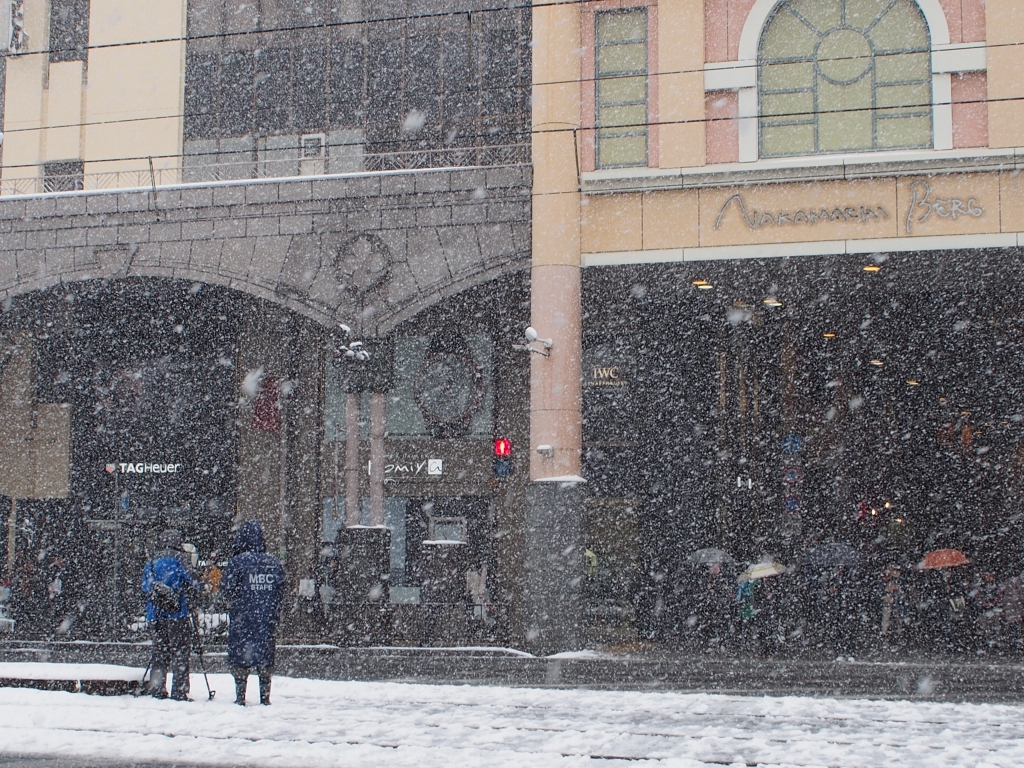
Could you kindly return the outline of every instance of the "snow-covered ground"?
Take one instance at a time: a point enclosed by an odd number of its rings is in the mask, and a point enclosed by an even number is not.
[[[116,761],[182,761],[223,765],[362,768],[372,766],[429,768],[578,766],[651,765],[692,768],[699,766],[834,766],[844,768],[893,766],[964,767],[1024,766],[1024,706],[685,694],[343,682],[276,678],[271,707],[233,705],[232,680],[226,675],[210,676],[218,697],[208,702],[201,674],[192,676],[193,703],[0,688],[0,753],[60,755]],[[251,678],[249,696],[256,699],[256,680]]]

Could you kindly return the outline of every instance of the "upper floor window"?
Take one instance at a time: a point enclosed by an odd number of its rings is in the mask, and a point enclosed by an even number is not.
[[[932,109],[930,39],[925,19],[914,0],[782,0],[765,25],[759,49],[760,156],[765,157],[887,149],[923,148],[932,146]]]
[[[599,12],[596,17],[596,165],[601,168],[648,165],[647,130],[647,64],[648,58],[646,9],[632,9],[624,11]]]

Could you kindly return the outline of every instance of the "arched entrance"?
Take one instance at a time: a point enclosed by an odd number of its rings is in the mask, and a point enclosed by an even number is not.
[[[0,376],[4,437],[3,464],[8,566],[13,566],[14,610],[20,636],[126,639],[138,628],[142,605],[136,581],[154,536],[165,527],[181,528],[196,548],[199,571],[222,562],[230,555],[231,527],[240,519],[259,518],[272,548],[296,580],[309,574],[316,549],[317,462],[303,462],[295,457],[316,456],[322,427],[321,411],[323,328],[286,309],[229,289],[181,280],[127,278],[71,283],[13,298],[0,320],[3,361]],[[226,610],[210,595],[206,607],[214,614]]]

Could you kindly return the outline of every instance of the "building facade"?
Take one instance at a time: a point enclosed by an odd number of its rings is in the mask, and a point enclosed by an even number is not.
[[[556,340],[551,359],[534,359],[532,431],[554,447],[554,460],[534,454],[533,476],[580,474],[589,482],[582,517],[591,572],[589,616],[606,634],[667,639],[689,636],[696,621],[690,556],[705,547],[726,550],[741,564],[768,558],[797,567],[823,546],[846,552],[858,572],[858,610],[819,618],[824,623],[857,623],[864,638],[880,634],[885,590],[901,588],[908,604],[929,590],[950,590],[954,580],[1005,583],[1021,571],[1020,485],[1019,246],[1024,224],[1018,155],[1021,143],[1019,52],[1024,20],[1016,3],[995,1],[728,0],[535,4],[534,99],[533,320],[539,332]],[[971,568],[935,574],[917,569],[929,550],[961,549]],[[816,619],[801,616],[799,575],[792,576],[790,638],[806,646]],[[544,409],[558,410],[568,430]]]
[[[256,516],[289,570],[288,637],[351,643],[507,643],[543,653],[597,644],[688,641],[703,631],[692,559],[699,550],[722,550],[739,566],[768,558],[785,565],[786,632],[796,650],[825,650],[815,626],[856,626],[861,645],[881,635],[886,604],[902,625],[958,627],[957,584],[976,597],[1020,571],[1020,261],[1024,200],[1017,163],[1024,17],[1009,0],[602,0],[529,4],[197,1],[9,0],[0,4],[3,133],[0,184],[1,475],[6,503],[7,577],[14,585],[19,631],[42,637],[132,637],[139,627],[134,579],[153,533],[168,524],[184,528],[212,579],[238,521]],[[833,588],[810,565],[827,550],[858,576]],[[929,551],[959,550],[970,570],[918,571]],[[733,602],[735,572],[717,586],[736,643],[746,630]],[[909,604],[935,607],[928,620],[910,617]]]
[[[352,642],[519,642],[524,635],[521,501],[527,472],[493,465],[494,440],[507,440],[525,455],[529,365],[510,348],[529,319],[529,8],[478,9],[474,4],[325,2],[129,2],[42,0],[0,3],[5,22],[3,164],[0,186],[3,364],[0,381],[6,579],[13,585],[13,612],[21,636],[131,638],[140,630],[137,577],[156,531],[179,526],[196,548],[196,565],[215,581],[240,519],[260,519],[272,550],[285,561],[290,588],[284,635]],[[214,617],[225,609],[211,594],[206,610]]]

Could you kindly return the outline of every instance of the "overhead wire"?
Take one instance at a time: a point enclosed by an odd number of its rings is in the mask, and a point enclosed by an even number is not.
[[[512,3],[470,10],[464,9],[322,22],[265,29],[251,29],[159,38],[148,40],[99,43],[86,46],[86,51],[172,42],[190,42],[349,27],[474,15],[484,13],[505,13],[546,7],[589,4],[593,0],[553,0],[541,6]],[[707,116],[669,120],[653,120],[609,126],[619,129],[636,129],[675,125],[728,122],[737,120],[771,118],[797,120],[824,113],[835,114],[875,111],[875,107],[765,115],[759,111],[752,115]],[[138,117],[89,120],[71,123],[6,128],[5,134],[67,128],[118,125],[164,120],[183,120],[212,113],[206,112],[181,112]],[[641,76],[651,79],[672,75],[705,73],[708,68],[702,67],[667,70],[654,73],[633,73],[608,76],[591,76],[562,80],[547,80],[508,88],[518,91],[517,100],[538,87],[576,84],[592,85],[600,81]],[[581,130],[596,130],[599,126],[574,126],[570,125],[538,127],[526,125],[521,130],[499,131],[505,135],[520,135],[524,137],[534,134],[575,132]],[[1019,43],[967,43],[950,44],[943,51],[990,49],[1015,46]],[[491,147],[439,145],[399,151],[421,152],[466,151]],[[957,105],[986,104],[1024,100],[1023,95],[994,98],[970,99],[953,102]],[[417,133],[369,143],[402,145],[417,142]],[[108,162],[132,160],[179,158],[183,156],[175,154],[108,158]],[[485,139],[496,134],[493,130],[478,133],[458,133],[459,139]],[[477,93],[480,88],[475,87],[438,94],[441,98]],[[234,154],[232,150],[189,153],[188,158]],[[902,104],[897,109],[932,108],[935,103]],[[248,113],[280,109],[275,105],[261,106],[253,103]],[[21,52],[17,57],[50,54],[52,49]],[[232,134],[205,136],[209,139],[236,138],[252,134]],[[326,147],[365,146],[367,142],[326,144]],[[38,167],[37,163],[5,165],[6,169]],[[359,129],[359,124],[347,125],[338,123],[334,129]],[[705,93],[725,92],[736,89],[707,89]],[[875,56],[902,55],[904,51]],[[515,146],[503,143],[492,148]],[[244,51],[225,51],[221,53],[235,53]],[[99,158],[89,162],[105,162]],[[389,152],[365,154],[394,154]]]

